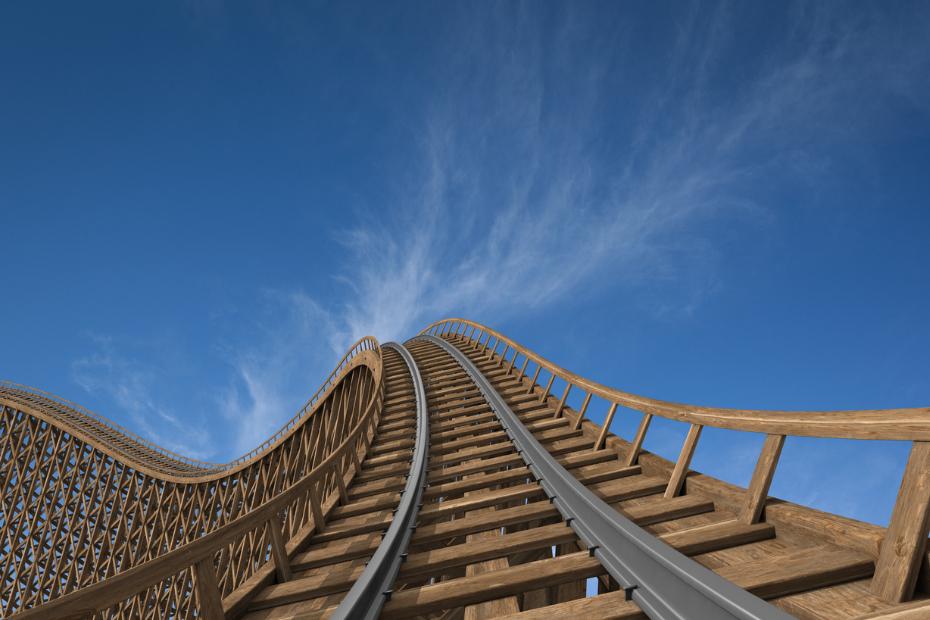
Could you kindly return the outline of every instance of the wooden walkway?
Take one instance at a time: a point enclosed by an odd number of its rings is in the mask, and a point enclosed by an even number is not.
[[[623,593],[549,503],[474,384],[448,354],[428,343],[408,344],[427,386],[431,425],[431,460],[425,502],[407,560],[380,618],[509,618],[523,620],[550,618],[634,619],[647,617]],[[578,414],[569,409],[555,419],[556,397],[541,399],[543,388],[480,353],[463,348],[534,435],[579,480],[628,518],[695,561],[799,618],[849,618],[897,607],[869,593],[875,560],[866,553],[788,526],[763,522],[743,523],[731,502],[715,502],[711,489],[666,494],[674,465],[647,454],[640,455],[641,464],[626,466],[624,449],[613,441],[607,450],[591,450],[598,434],[592,424],[573,429]],[[371,454],[349,491],[351,507],[337,509],[322,535],[292,562],[293,582],[270,586],[252,601],[247,619],[325,619],[331,614],[375,550],[397,504],[413,442],[413,390],[408,373],[396,354],[385,358],[387,389],[385,412]],[[588,578],[597,578],[598,595],[586,597]]]

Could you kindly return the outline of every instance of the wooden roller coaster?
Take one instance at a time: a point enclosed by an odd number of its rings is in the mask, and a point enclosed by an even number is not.
[[[495,331],[471,321],[450,318],[432,325],[403,345],[364,338],[352,348],[307,406],[264,445],[231,464],[203,463],[168,452],[65,400],[15,384],[1,384],[0,612],[4,618],[56,620],[92,618],[320,619],[570,619],[698,618],[912,620],[930,617],[930,410],[791,412],[725,410],[664,402],[619,391],[572,374]],[[914,442],[888,529],[768,497],[768,491],[787,435]],[[767,435],[747,490],[689,469],[703,426]],[[641,449],[655,415],[691,425],[676,463]],[[609,433],[610,424],[620,407],[640,412],[643,420],[631,442]],[[594,399],[605,401],[608,412],[602,427],[584,417]],[[577,411],[567,404],[571,392],[581,404]]]

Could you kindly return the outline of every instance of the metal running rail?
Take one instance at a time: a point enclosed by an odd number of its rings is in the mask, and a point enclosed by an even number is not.
[[[473,381],[485,398],[519,453],[549,498],[589,550],[626,592],[627,600],[633,600],[653,620],[793,620],[791,616],[691,560],[638,527],[599,498],[560,465],[533,436],[474,364],[456,347],[436,336],[424,335],[407,341],[425,341],[440,347],[453,357]]]
[[[426,479],[429,448],[429,423],[426,393],[417,365],[408,350],[398,342],[383,343],[382,348],[392,348],[402,356],[412,376],[416,399],[416,437],[410,470],[405,487],[401,492],[401,500],[393,519],[379,546],[359,578],[347,594],[329,620],[375,620],[392,593],[391,587],[407,555],[407,551],[422,503],[422,497]]]

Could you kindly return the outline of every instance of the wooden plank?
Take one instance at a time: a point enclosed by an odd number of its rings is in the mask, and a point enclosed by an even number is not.
[[[757,523],[760,519],[779,458],[785,442],[785,435],[768,435],[766,438],[737,520],[745,524]]]
[[[308,576],[293,580],[286,583],[271,585],[260,592],[251,602],[248,607],[249,611],[271,608],[342,592],[348,591],[364,570],[365,565]]]
[[[381,611],[380,620],[397,620],[415,615],[420,615],[514,595],[532,588],[547,587],[571,581],[596,577],[607,572],[597,560],[588,556],[587,551],[508,568],[504,570],[480,574],[396,592]]]
[[[874,571],[874,561],[861,553],[829,546],[802,549],[782,555],[720,568],[714,571],[718,574],[759,597],[767,599],[828,586],[849,581],[870,577]]]
[[[612,504],[618,511],[638,525],[643,526],[714,511],[714,504],[713,500],[696,495],[687,495],[643,505],[625,508],[621,508],[616,504]]]
[[[930,442],[914,441],[884,542],[881,549],[871,590],[873,594],[893,602],[903,602],[909,600],[913,595],[930,528]]]
[[[351,541],[335,544],[325,547],[306,551],[294,557],[291,563],[291,571],[296,572],[304,571],[372,555],[377,549],[381,541],[380,537],[376,536],[368,539]]]
[[[563,523],[529,529],[485,539],[470,539],[466,543],[410,555],[401,568],[398,578],[410,579],[440,573],[449,568],[502,557],[527,550],[538,549],[577,540],[577,534]],[[474,515],[467,515],[464,520],[472,519]]]
[[[882,610],[866,613],[855,617],[851,620],[927,620],[930,616],[930,601],[917,601],[897,606],[891,609]]]
[[[659,540],[666,543],[685,555],[695,555],[776,537],[774,526],[765,523],[748,525],[741,523],[734,519],[722,522],[665,533],[658,536]]]
[[[703,425],[692,424],[683,446],[681,452],[670,479],[664,496],[669,499],[677,496],[680,492],[690,465]]]
[[[624,620],[648,620],[648,616],[634,602],[625,600],[626,594],[623,590],[547,606],[511,615],[501,616],[497,620]]]
[[[363,522],[355,522],[339,524],[329,524],[324,532],[314,534],[312,539],[313,543],[324,543],[373,532],[386,530],[392,520],[391,512],[381,514],[380,518],[376,518]]]
[[[539,485],[533,483],[510,487],[474,497],[467,497],[425,505],[419,514],[421,519],[431,519],[445,517],[458,513],[520,500],[544,497],[545,493]],[[637,476],[601,484],[591,489],[596,495],[607,501],[617,501],[659,493],[665,486],[665,480],[660,477]]]
[[[486,488],[486,487],[500,485],[515,482],[527,482],[527,480],[535,480],[533,475],[527,467],[516,467],[511,469],[507,469],[493,473],[478,473],[467,476],[461,480],[428,486],[423,494],[423,499],[427,500]]]
[[[560,513],[555,506],[544,501],[525,504],[499,510],[491,515],[483,515],[470,517],[418,527],[411,540],[411,547],[466,535],[471,533],[525,523],[534,520],[550,518],[560,518]]]
[[[557,508],[546,501],[526,504],[499,510],[492,516],[472,517],[418,527],[417,531],[412,538],[411,545],[415,546],[465,535],[473,532],[521,524],[531,521],[552,518],[561,518]],[[622,514],[639,525],[647,525],[707,512],[713,511],[713,501],[697,496],[685,496],[669,500],[664,500],[646,505],[620,510]],[[604,493],[605,501],[613,501],[609,493]]]
[[[804,619],[811,618],[818,620],[848,620],[877,612],[885,613],[893,609],[900,609],[902,605],[885,601],[871,594],[869,590],[871,583],[871,579],[863,579],[823,588],[812,590],[770,600],[771,604],[796,617]]]

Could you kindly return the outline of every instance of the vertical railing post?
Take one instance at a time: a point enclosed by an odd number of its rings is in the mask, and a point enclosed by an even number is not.
[[[641,449],[653,415],[649,413],[644,414],[625,462],[625,466],[630,467],[636,465]]]
[[[353,463],[355,467],[356,472],[356,476],[360,476],[362,468],[360,460],[356,449],[353,448],[350,452],[352,457]]]
[[[580,410],[579,409],[579,414],[572,427],[573,430],[576,430],[580,428],[584,420],[585,412],[589,405],[592,395],[589,391],[586,395]]]
[[[599,435],[595,441],[593,448],[595,452],[601,449],[605,445],[607,435],[618,405],[617,403],[612,403],[603,424]]]
[[[692,424],[675,467],[672,474],[665,495],[666,500],[676,497],[680,492],[690,465],[703,425],[696,424]]]
[[[526,393],[531,394],[534,390],[536,383],[538,377],[542,369],[542,365],[539,365],[531,381]]]
[[[505,361],[505,357],[509,349],[509,345],[505,345],[505,348],[501,355],[500,359],[497,365],[497,367],[501,367],[502,366],[504,361]]]
[[[785,440],[785,435],[769,434],[766,438],[743,503],[738,516],[739,522],[749,525],[759,522],[774,474]]]
[[[568,396],[570,391],[573,387],[571,382],[568,383],[554,414],[552,418],[558,418],[560,415],[565,405]]]
[[[540,403],[545,403],[546,400],[550,392],[552,386],[556,377],[556,376],[553,372],[543,394],[542,395],[539,400]]]
[[[904,602],[912,598],[925,550],[930,524],[930,442],[914,441],[912,447],[886,535],[882,545],[871,586],[871,593],[891,602]]]

